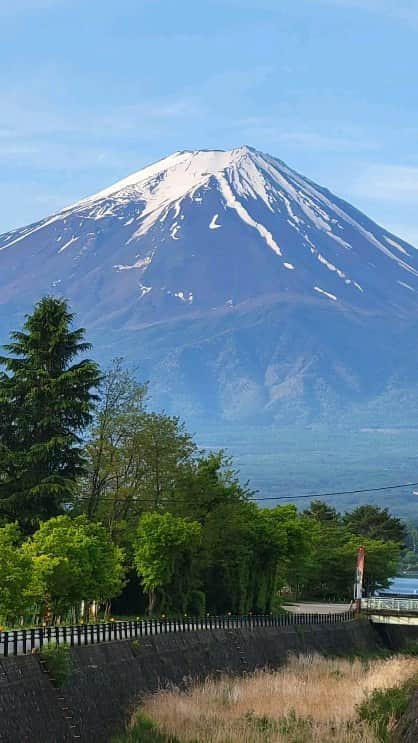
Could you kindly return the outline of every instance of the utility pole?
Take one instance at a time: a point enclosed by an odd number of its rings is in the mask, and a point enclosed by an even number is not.
[[[358,613],[361,609],[361,602],[363,591],[363,582],[365,559],[365,550],[364,546],[360,546],[357,552],[357,556],[356,573],[354,589],[354,596],[355,608]]]

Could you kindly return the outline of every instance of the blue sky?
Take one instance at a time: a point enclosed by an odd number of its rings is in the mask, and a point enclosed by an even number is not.
[[[31,222],[100,189],[176,149],[229,148],[246,143],[276,155],[301,172],[343,196],[384,225],[418,245],[418,0],[199,0],[12,0],[0,0],[0,232]]]

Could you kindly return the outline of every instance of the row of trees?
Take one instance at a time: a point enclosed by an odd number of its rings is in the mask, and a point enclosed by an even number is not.
[[[291,505],[265,509],[258,506],[248,486],[242,486],[225,453],[202,453],[178,418],[149,410],[147,386],[138,382],[118,359],[104,375],[93,361],[85,358],[89,348],[82,329],[73,330],[73,318],[64,300],[45,297],[27,318],[22,331],[14,332],[1,360],[4,370],[0,377],[0,547],[0,615],[11,623],[19,616],[66,615],[82,602],[107,604],[114,596],[136,592],[150,613],[173,612],[180,613],[274,611],[286,589],[303,596],[346,598],[351,595],[356,550],[361,542],[366,545],[368,590],[384,585],[395,572],[404,536],[402,524],[383,510],[366,507],[344,516],[318,502],[301,514]]]
[[[20,619],[32,624],[46,620],[55,621],[65,617],[74,621],[80,617],[82,602],[87,607],[99,602],[104,602],[121,591],[124,578],[123,554],[121,550],[112,543],[106,531],[100,524],[89,521],[83,516],[72,519],[68,516],[63,515],[44,521],[31,538],[23,539],[17,524],[12,523],[0,528],[0,568],[2,579],[0,590],[0,615],[6,624],[15,622]]]

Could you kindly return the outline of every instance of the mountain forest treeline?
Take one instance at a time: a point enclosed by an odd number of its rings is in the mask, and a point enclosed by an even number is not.
[[[242,485],[226,453],[201,451],[181,420],[150,408],[147,387],[117,358],[105,372],[86,355],[91,351],[82,328],[74,329],[74,318],[63,298],[45,297],[36,305],[20,330],[12,332],[0,360],[0,618],[4,624],[80,619],[80,611],[87,619],[90,612],[116,610],[147,614],[262,613],[278,611],[284,596],[348,600],[352,594],[356,553],[360,543],[366,547],[366,591],[386,586],[396,573],[405,538],[405,526],[384,509],[364,505],[345,515],[317,500],[301,513],[292,504],[263,509],[247,485]]]

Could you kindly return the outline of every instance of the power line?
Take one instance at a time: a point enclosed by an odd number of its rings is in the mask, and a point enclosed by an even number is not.
[[[414,487],[418,487],[418,482],[400,484],[369,488],[363,488],[354,490],[334,491],[323,493],[314,493],[297,495],[281,496],[269,496],[257,498],[251,498],[247,500],[250,502],[283,501],[288,501],[304,499],[311,499],[313,500],[326,497],[334,497],[348,495],[357,495],[378,492],[389,491]],[[156,498],[150,498],[134,496],[133,500],[142,503],[155,505]],[[114,496],[110,495],[104,495],[98,498],[99,503],[105,500],[113,500]],[[79,501],[90,500],[90,496],[82,496],[76,499]],[[189,502],[191,498],[181,498],[177,497],[176,500],[179,501]]]
[[[344,495],[364,494],[367,493],[400,489],[413,487],[417,487],[418,483],[406,483],[403,484],[370,488],[366,488],[348,491],[336,491],[327,493],[313,494],[305,494],[297,496],[292,496],[264,497],[256,500],[264,501],[269,500],[298,500],[302,498],[308,498],[315,499],[323,497],[332,497]]]

